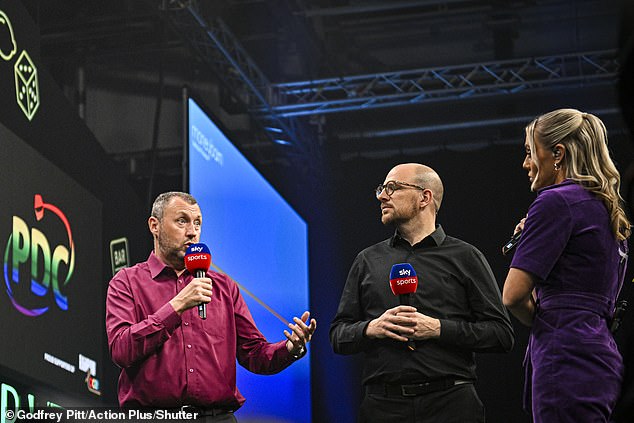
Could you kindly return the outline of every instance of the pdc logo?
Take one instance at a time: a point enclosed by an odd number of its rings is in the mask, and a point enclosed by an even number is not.
[[[40,194],[35,194],[34,199],[34,212],[36,221],[40,223],[44,229],[62,224],[67,240],[61,245],[51,245],[44,232],[38,227],[30,227],[24,219],[14,215],[12,219],[12,231],[8,238],[4,254],[3,274],[6,286],[6,292],[13,306],[21,313],[28,316],[38,316],[48,311],[51,294],[60,310],[68,310],[68,299],[62,292],[71,279],[74,270],[75,256],[75,251],[70,224],[64,213],[57,206],[45,202]]]

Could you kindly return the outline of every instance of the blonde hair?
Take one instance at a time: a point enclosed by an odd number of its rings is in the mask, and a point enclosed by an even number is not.
[[[618,240],[627,239],[631,233],[631,225],[622,207],[623,199],[620,194],[620,176],[610,156],[607,145],[608,141],[606,128],[600,119],[590,113],[584,113],[574,109],[559,109],[540,116],[533,120],[526,128],[526,133],[532,150],[534,151],[535,135],[544,148],[553,150],[557,144],[563,144],[565,148],[565,153],[562,160],[566,174],[565,177],[576,182],[595,195],[603,202],[606,207],[610,217],[612,231]]]

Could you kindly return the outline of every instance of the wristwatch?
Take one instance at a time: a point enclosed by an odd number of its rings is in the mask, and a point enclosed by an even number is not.
[[[303,345],[300,350],[296,353],[291,353],[291,357],[295,360],[297,360],[305,356],[306,352],[307,352],[305,347]]]

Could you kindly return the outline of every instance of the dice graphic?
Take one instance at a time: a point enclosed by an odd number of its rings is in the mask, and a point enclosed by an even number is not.
[[[16,89],[16,99],[18,104],[27,118],[31,121],[39,106],[40,101],[37,70],[27,52],[23,51],[20,55],[14,66],[14,70]]]

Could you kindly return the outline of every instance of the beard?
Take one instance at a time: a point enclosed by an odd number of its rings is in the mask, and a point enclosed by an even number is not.
[[[162,255],[174,268],[179,270],[184,268],[184,260],[185,252],[182,245],[177,245],[161,232],[159,232],[158,239],[158,247]]]
[[[416,202],[412,202],[411,204],[405,204],[400,207],[393,207],[389,208],[387,213],[382,213],[381,218],[382,223],[385,225],[393,224],[392,225],[398,226],[403,223],[407,222],[415,217],[418,213],[418,207]]]

